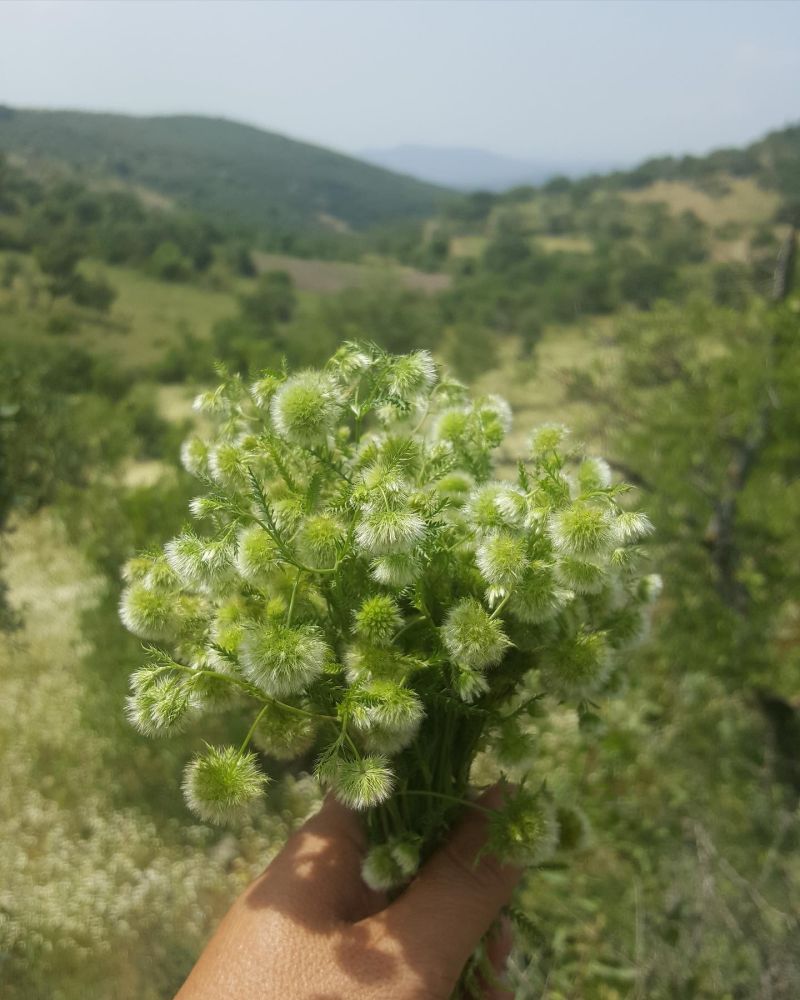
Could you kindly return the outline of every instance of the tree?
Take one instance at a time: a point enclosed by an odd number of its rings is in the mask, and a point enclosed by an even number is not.
[[[180,282],[188,280],[191,276],[192,270],[191,262],[182,254],[180,247],[174,242],[169,240],[159,244],[152,254],[149,263],[149,269],[154,276],[162,280],[172,282]]]
[[[510,212],[502,215],[498,221],[496,229],[483,254],[483,265],[487,270],[495,272],[508,272],[529,260],[531,256],[531,249],[528,237],[518,213]]]

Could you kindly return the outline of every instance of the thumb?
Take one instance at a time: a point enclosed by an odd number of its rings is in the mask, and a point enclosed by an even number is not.
[[[522,873],[518,867],[503,864],[491,855],[478,856],[486,844],[488,833],[487,809],[500,808],[504,799],[504,787],[496,785],[477,800],[476,805],[483,808],[471,810],[454,832],[450,839],[430,860],[404,893],[384,912],[394,933],[410,954],[415,955],[445,981],[456,982],[464,965],[503,906],[509,902]]]

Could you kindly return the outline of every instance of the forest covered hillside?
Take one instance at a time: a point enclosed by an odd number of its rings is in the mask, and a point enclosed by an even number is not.
[[[47,111],[1,108],[0,113],[0,151],[36,162],[64,164],[80,172],[83,179],[107,180],[111,178],[157,192],[184,208],[201,212],[220,224],[235,224],[254,230],[265,228],[307,228],[356,229],[429,215],[447,198],[448,191],[329,150],[229,120],[193,115],[146,117],[67,111]]]

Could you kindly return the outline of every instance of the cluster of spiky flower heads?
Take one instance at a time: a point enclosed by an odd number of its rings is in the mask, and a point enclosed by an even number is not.
[[[498,479],[492,456],[510,427],[510,410],[497,396],[471,396],[465,387],[443,376],[426,351],[393,357],[372,346],[344,345],[321,371],[266,372],[251,386],[232,376],[196,402],[217,427],[213,440],[190,439],[182,450],[183,462],[203,488],[189,508],[197,523],[156,552],[130,561],[120,608],[124,625],[150,644],[148,662],[133,676],[128,710],[131,720],[146,735],[163,733],[224,708],[244,717],[239,747],[207,746],[187,767],[184,789],[189,806],[202,818],[216,823],[263,793],[268,759],[304,761],[346,805],[366,810],[373,846],[365,864],[365,879],[384,888],[408,878],[467,796],[471,762],[481,750],[519,761],[526,756],[525,698],[584,701],[609,680],[615,652],[640,635],[659,581],[636,572],[640,542],[652,530],[645,516],[624,508],[605,461],[583,455],[560,425],[537,428],[512,480]],[[557,809],[546,794],[525,787],[492,822],[493,846],[515,860],[539,861],[558,840]]]

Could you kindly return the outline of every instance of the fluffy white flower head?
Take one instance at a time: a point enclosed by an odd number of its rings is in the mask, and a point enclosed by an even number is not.
[[[268,622],[263,624],[255,624],[246,631],[241,643],[240,656],[243,669],[251,681],[272,697],[281,698],[301,691],[322,672],[327,657],[327,648],[318,629],[312,625],[301,625],[294,627]]]
[[[274,427],[278,435],[294,443],[310,447],[324,442],[328,434],[333,431],[339,408],[333,385],[328,377],[319,372],[309,371],[290,377],[277,391],[271,401],[270,411]]]
[[[503,630],[501,621],[493,618],[478,601],[472,598],[467,598],[459,602],[450,609],[441,630],[443,642],[455,662],[469,668],[478,669],[490,666],[499,662],[510,643]]]
[[[208,747],[205,753],[197,756],[186,768],[183,785],[184,794],[189,808],[202,819],[212,823],[221,823],[250,803],[261,793],[267,782],[266,776],[259,770],[256,757],[251,753],[241,753],[232,747]]]

